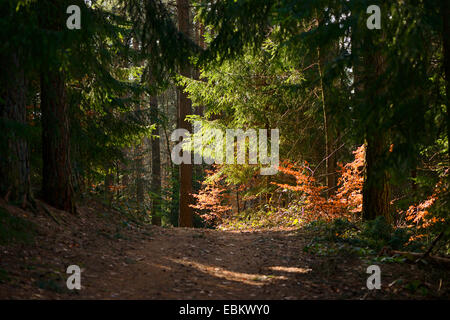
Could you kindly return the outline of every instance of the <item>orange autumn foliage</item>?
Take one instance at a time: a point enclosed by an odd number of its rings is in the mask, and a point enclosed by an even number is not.
[[[189,205],[193,208],[197,210],[197,214],[209,224],[215,224],[219,223],[232,211],[232,207],[223,204],[227,196],[225,193],[226,189],[221,186],[221,178],[217,179],[208,179],[202,182],[203,187],[197,194],[193,194],[193,197],[197,200],[195,205]],[[205,170],[209,178],[218,172],[217,168],[214,170]]]
[[[354,161],[346,164],[345,166],[340,165],[341,169],[340,171],[341,175],[338,181],[338,189],[333,199],[334,203],[338,202],[342,203],[343,209],[353,213],[358,213],[362,212],[362,201],[363,199],[362,192],[364,181],[365,153],[365,145],[360,145],[353,153],[355,157]]]
[[[293,164],[286,161],[279,167],[280,173],[292,178],[294,182],[279,183],[270,182],[283,189],[297,192],[301,198],[290,204],[287,211],[281,208],[277,211],[273,211],[272,221],[278,221],[276,217],[284,219],[278,220],[283,223],[287,213],[292,212],[296,219],[306,222],[317,220],[323,220],[330,221],[337,218],[343,218],[353,221],[360,218],[362,210],[365,161],[365,144],[353,151],[354,160],[344,165],[339,164],[339,177],[335,194],[327,198],[325,195],[326,187],[319,184],[314,177],[314,173],[306,162],[302,165]],[[222,181],[224,176],[215,175],[220,171],[216,168],[212,170],[207,170],[208,179],[203,182],[203,187],[198,193],[193,195],[197,201],[192,207],[197,209],[197,214],[210,224],[221,224],[232,215],[232,207],[228,205],[229,195],[226,191],[227,186]],[[443,182],[448,173],[448,168],[443,177],[436,185],[432,195],[417,205],[412,205],[405,211],[398,211],[399,215],[405,216],[406,220],[411,223],[409,227],[423,230],[436,224],[445,222],[445,218],[440,218],[432,215],[430,209],[446,189]],[[240,185],[239,190],[243,190],[246,186]]]
[[[338,218],[346,218],[353,221],[356,217],[355,213],[361,212],[362,208],[362,199],[363,175],[365,160],[365,146],[361,145],[354,153],[356,159],[352,162],[344,166],[340,165],[340,171],[341,175],[338,181],[338,190],[334,196],[327,198],[322,195],[326,187],[318,185],[306,161],[303,166],[299,166],[286,162],[284,166],[280,166],[279,169],[282,173],[295,177],[296,185],[273,183],[282,188],[302,193],[304,200],[304,209],[302,219],[305,221],[311,221],[319,219],[330,220]]]
[[[422,202],[416,205],[412,205],[407,209],[406,214],[406,220],[414,223],[417,229],[425,229],[430,227],[439,222],[445,222],[445,219],[443,218],[432,217],[429,210],[431,206],[435,203],[438,198],[440,193],[444,191],[443,183],[444,177],[448,175],[449,168],[444,172],[444,175],[436,185],[433,191],[432,195]],[[409,226],[413,228],[413,225]],[[398,213],[402,213],[401,211]]]

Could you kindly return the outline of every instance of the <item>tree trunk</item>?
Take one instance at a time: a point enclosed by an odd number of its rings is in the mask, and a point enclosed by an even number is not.
[[[238,216],[240,213],[240,207],[239,192],[239,187],[237,184],[236,189],[236,195],[237,211]]]
[[[389,152],[389,132],[382,128],[382,120],[381,113],[383,109],[382,93],[386,90],[386,84],[378,82],[385,71],[386,66],[385,59],[382,53],[383,40],[384,35],[382,31],[367,30],[365,17],[357,21],[352,27],[351,43],[353,75],[353,87],[354,91],[353,98],[355,102],[354,109],[358,112],[358,116],[370,117],[373,121],[363,129],[366,146],[365,172],[363,190],[363,206],[362,219],[371,220],[379,216],[384,216],[387,222],[391,223],[390,206],[391,194],[389,173],[386,169],[387,165],[386,158]],[[364,9],[363,4],[355,4],[355,11]]]
[[[325,180],[327,187],[327,196],[330,197],[335,191],[337,183],[336,174],[337,160],[335,152],[336,148],[335,144],[336,138],[334,127],[330,116],[333,102],[332,92],[333,80],[326,76],[325,71],[325,66],[334,55],[337,54],[338,48],[338,43],[335,47],[334,44],[331,49],[326,47],[318,48],[318,57],[319,61],[318,65],[322,96],[322,104],[324,124],[325,156]],[[318,24],[322,23],[320,18]]]
[[[40,28],[50,30],[47,40],[51,43],[52,51],[48,54],[53,58],[41,65],[40,83],[41,89],[42,135],[42,156],[43,162],[42,199],[51,205],[59,209],[74,213],[76,212],[72,179],[72,169],[70,159],[69,108],[66,99],[65,77],[63,71],[59,71],[62,62],[55,60],[61,58],[58,51],[64,49],[54,45],[58,40],[54,34],[62,31],[66,27],[63,23],[65,14],[64,2],[58,0],[38,2],[39,10]]]
[[[32,196],[30,180],[29,153],[28,144],[25,138],[17,134],[22,128],[11,129],[6,127],[6,125],[15,125],[26,126],[26,97],[27,85],[24,71],[18,54],[11,54],[1,58],[2,69],[8,78],[1,81],[0,94],[0,112],[2,132],[6,135],[6,139],[2,140],[0,163],[0,194],[6,197],[7,200],[22,201],[22,205],[26,205],[26,199],[31,200]]]
[[[180,176],[179,222],[179,227],[193,227],[193,209],[189,206],[193,203],[192,194],[192,164],[181,163],[179,172]],[[183,88],[179,88],[178,111],[179,128],[187,129],[191,133],[191,126],[189,122],[185,120],[187,115],[191,114],[191,102],[188,98],[187,94],[183,91]],[[177,0],[178,24],[179,30],[189,37],[190,34],[189,11],[189,0]],[[181,69],[181,75],[186,76],[190,76],[190,67],[186,66]]]
[[[331,121],[330,112],[330,104],[331,104],[328,91],[329,89],[328,85],[332,84],[322,81],[322,103],[323,111],[324,127],[325,149],[325,173],[327,189],[327,196],[330,197],[335,191],[337,183],[336,174],[336,169],[337,165],[336,160],[336,156],[335,135]],[[323,73],[321,70],[320,75],[322,79]],[[322,65],[323,60],[320,64]]]
[[[386,134],[381,132],[379,134],[367,137],[366,160],[366,173],[363,190],[363,220],[372,220],[379,216],[384,216],[387,222],[391,223],[392,219],[390,213],[390,206],[391,192],[389,182],[389,176],[382,163],[385,156],[386,148]]]
[[[150,115],[152,124],[156,124],[155,133],[156,137],[152,137],[151,141],[152,159],[152,182],[151,186],[152,196],[152,224],[160,226],[161,224],[161,188],[162,190],[161,181],[161,174],[160,141],[159,134],[160,136],[158,121],[158,102],[156,96],[152,96],[150,101],[151,111]]]
[[[371,130],[367,127],[365,135],[366,141],[366,164],[365,179],[363,189],[363,209],[362,218],[365,220],[372,220],[379,216],[383,216],[388,223],[392,223],[392,218],[390,212],[390,202],[391,198],[390,179],[387,169],[387,164],[386,160],[389,153],[389,132],[380,128],[381,124],[373,123]],[[374,121],[380,121],[382,116],[379,110],[384,110],[380,105],[373,105],[375,100],[377,101],[376,97],[382,94],[386,89],[386,84],[376,82],[385,71],[386,64],[384,56],[381,53],[381,49],[376,47],[382,44],[374,45],[371,38],[372,34],[369,34],[365,39],[364,47],[363,64],[364,73],[362,77],[362,81],[365,106],[373,106],[371,112],[371,116]],[[379,36],[383,37],[383,33]],[[378,102],[379,104],[384,102]]]
[[[442,35],[443,39],[443,44],[444,66],[445,81],[446,93],[446,103],[447,121],[447,138],[450,142],[450,107],[449,103],[450,99],[450,41],[449,37],[450,33],[450,23],[449,19],[450,13],[450,5],[448,0],[441,0],[441,13],[443,25]],[[450,157],[450,147],[448,151]]]
[[[143,169],[144,165],[143,156],[143,147],[144,141],[140,141],[142,143],[134,148],[134,162],[135,174],[136,196],[136,200],[138,208],[142,213],[144,210],[144,203],[145,199],[144,190],[144,184]]]
[[[144,172],[144,155],[145,145],[146,139],[142,139],[139,144],[140,145],[135,146],[134,151],[134,157],[133,161],[134,161],[135,174],[136,194],[136,201],[140,212],[145,212],[145,184],[143,170]],[[137,39],[133,38],[133,48],[138,51],[139,49],[139,43]],[[141,104],[137,104],[135,112],[141,112]],[[142,65],[142,63],[137,63],[137,65]],[[142,94],[141,101],[144,97]]]
[[[43,68],[41,76],[41,100],[42,122],[42,145],[43,167],[42,196],[43,200],[56,208],[73,213],[76,211],[74,200],[74,195],[72,181],[72,170],[70,160],[70,148],[69,113],[68,106],[66,102],[66,97],[64,77],[60,72],[56,72],[47,68]]]

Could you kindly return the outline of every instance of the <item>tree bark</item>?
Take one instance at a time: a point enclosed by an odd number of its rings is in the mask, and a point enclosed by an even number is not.
[[[159,130],[158,117],[158,102],[156,96],[152,96],[150,101],[151,111],[150,115],[152,124],[156,124],[155,133],[156,137],[152,137],[151,141],[152,159],[152,181],[151,185],[152,197],[152,208],[151,212],[152,216],[152,224],[160,226],[161,224],[161,191],[162,187],[161,182],[161,162]]]
[[[441,0],[441,13],[443,25],[442,35],[443,41],[444,68],[445,81],[446,93],[446,101],[447,123],[447,138],[449,142],[450,140],[450,103],[449,105],[450,97],[450,41],[449,37],[450,33],[450,23],[449,19],[450,13],[450,5],[448,0]],[[450,157],[450,147],[448,151]]]
[[[193,209],[189,206],[193,204],[192,193],[192,164],[188,164],[182,163],[179,170],[180,180],[179,218],[179,227],[193,227]],[[191,133],[191,126],[189,122],[185,120],[187,115],[191,114],[191,102],[188,98],[187,94],[183,91],[183,88],[179,88],[178,103],[178,116],[179,128],[187,129]],[[189,0],[177,0],[177,9],[178,27],[181,32],[188,36],[190,35],[189,10]],[[184,76],[190,76],[190,66],[185,66],[180,70],[180,74]]]
[[[44,67],[41,76],[41,100],[42,122],[42,145],[43,167],[42,196],[44,201],[57,208],[72,213],[76,213],[72,180],[72,169],[70,159],[69,109],[66,100],[65,84],[63,74]]]
[[[60,71],[62,55],[59,51],[64,49],[55,45],[56,39],[54,34],[61,32],[65,28],[64,19],[65,6],[62,0],[38,2],[40,12],[39,16],[41,28],[48,31],[48,40],[52,45],[53,49],[48,53],[52,60],[46,61],[41,65],[40,83],[41,89],[42,135],[42,156],[43,162],[42,199],[56,208],[72,213],[76,212],[74,197],[72,170],[70,158],[69,108],[66,98],[65,77],[64,72]]]
[[[137,205],[140,211],[143,212],[145,211],[145,193],[146,191],[143,170],[144,172],[144,150],[146,139],[142,139],[139,144],[140,145],[135,146],[134,151],[134,157],[133,162],[134,160],[135,175],[136,195],[136,199]],[[138,40],[134,38],[133,41],[133,48],[138,51],[139,49],[139,44]],[[141,106],[139,103],[136,107],[136,112],[141,112]],[[137,65],[142,65],[142,63],[138,62]],[[142,94],[141,99],[145,98]]]
[[[389,181],[389,176],[384,167],[383,161],[386,150],[386,134],[381,132],[376,135],[367,137],[366,158],[366,172],[363,190],[363,220],[372,220],[379,216],[383,216],[389,224],[392,220],[390,213],[390,207],[391,191]]]
[[[145,198],[143,168],[144,168],[143,153],[143,147],[144,141],[141,141],[140,145],[136,146],[134,149],[134,162],[135,174],[136,196],[136,200],[138,208],[141,212],[144,210],[144,206]]]
[[[383,216],[388,223],[392,223],[392,217],[390,213],[390,202],[391,198],[390,177],[386,167],[386,162],[389,152],[389,132],[380,128],[382,116],[379,110],[384,109],[379,105],[373,105],[376,100],[376,96],[381,95],[386,89],[385,84],[377,82],[384,72],[386,67],[385,59],[381,52],[380,44],[374,44],[371,33],[365,40],[363,52],[364,73],[362,77],[362,81],[365,107],[372,106],[371,116],[374,121],[371,128],[366,128],[365,138],[366,140],[366,162],[365,179],[363,189],[363,207],[362,218],[365,220],[372,220],[379,216]],[[380,37],[384,37],[381,33]]]
[[[22,205],[26,205],[26,201],[32,199],[32,195],[30,179],[29,154],[28,144],[25,138],[16,134],[24,128],[11,129],[6,127],[6,125],[15,125],[24,126],[27,124],[26,115],[26,101],[27,85],[24,71],[18,54],[14,53],[7,56],[1,57],[1,67],[7,79],[3,78],[1,82],[0,105],[0,112],[2,132],[6,135],[6,139],[2,140],[0,163],[0,193],[9,200],[16,201],[22,201]]]
[[[384,44],[382,40],[385,36],[382,30],[367,30],[366,21],[363,17],[352,25],[351,46],[353,61],[353,87],[354,91],[353,98],[355,102],[354,108],[359,117],[370,117],[371,123],[363,128],[366,147],[365,172],[363,190],[363,200],[362,219],[371,220],[379,216],[384,216],[388,223],[392,222],[390,211],[391,190],[390,185],[390,177],[388,172],[386,159],[389,152],[389,132],[382,128],[383,99],[379,99],[387,89],[385,83],[379,82],[385,71],[386,65],[385,58],[382,53]],[[355,11],[364,9],[363,4],[355,4]]]

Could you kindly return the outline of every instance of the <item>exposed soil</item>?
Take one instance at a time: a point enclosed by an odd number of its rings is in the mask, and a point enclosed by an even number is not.
[[[167,228],[151,226],[140,226],[125,221],[122,215],[93,203],[79,209],[79,216],[74,216],[52,209],[52,213],[61,223],[57,223],[44,214],[36,216],[17,208],[0,202],[0,206],[7,208],[10,213],[30,220],[37,224],[38,233],[32,243],[0,245],[0,299],[272,299],[407,299],[430,298],[448,299],[450,295],[448,270],[411,263],[380,264],[382,275],[382,289],[369,291],[366,286],[368,264],[356,256],[321,257],[303,252],[303,247],[311,241],[313,235],[302,230],[224,231],[205,229]],[[81,290],[70,291],[66,287],[66,268],[74,264],[82,267]]]

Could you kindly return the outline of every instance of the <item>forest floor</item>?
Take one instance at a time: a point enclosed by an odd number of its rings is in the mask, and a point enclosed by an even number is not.
[[[109,210],[94,202],[80,208],[77,217],[54,209],[50,209],[59,224],[45,214],[35,216],[31,213],[6,204],[0,201],[0,206],[14,216],[20,217],[33,223],[36,235],[27,243],[12,243],[0,245],[0,299],[234,299],[450,299],[448,272],[430,265],[424,267],[414,263],[380,263],[382,288],[378,290],[368,290],[366,286],[368,263],[359,257],[342,255],[322,256],[306,253],[302,250],[315,235],[301,229],[237,231],[222,231],[207,229],[167,228],[131,223],[117,212]],[[68,290],[66,286],[66,268],[70,265],[79,265],[81,269],[81,290]]]

